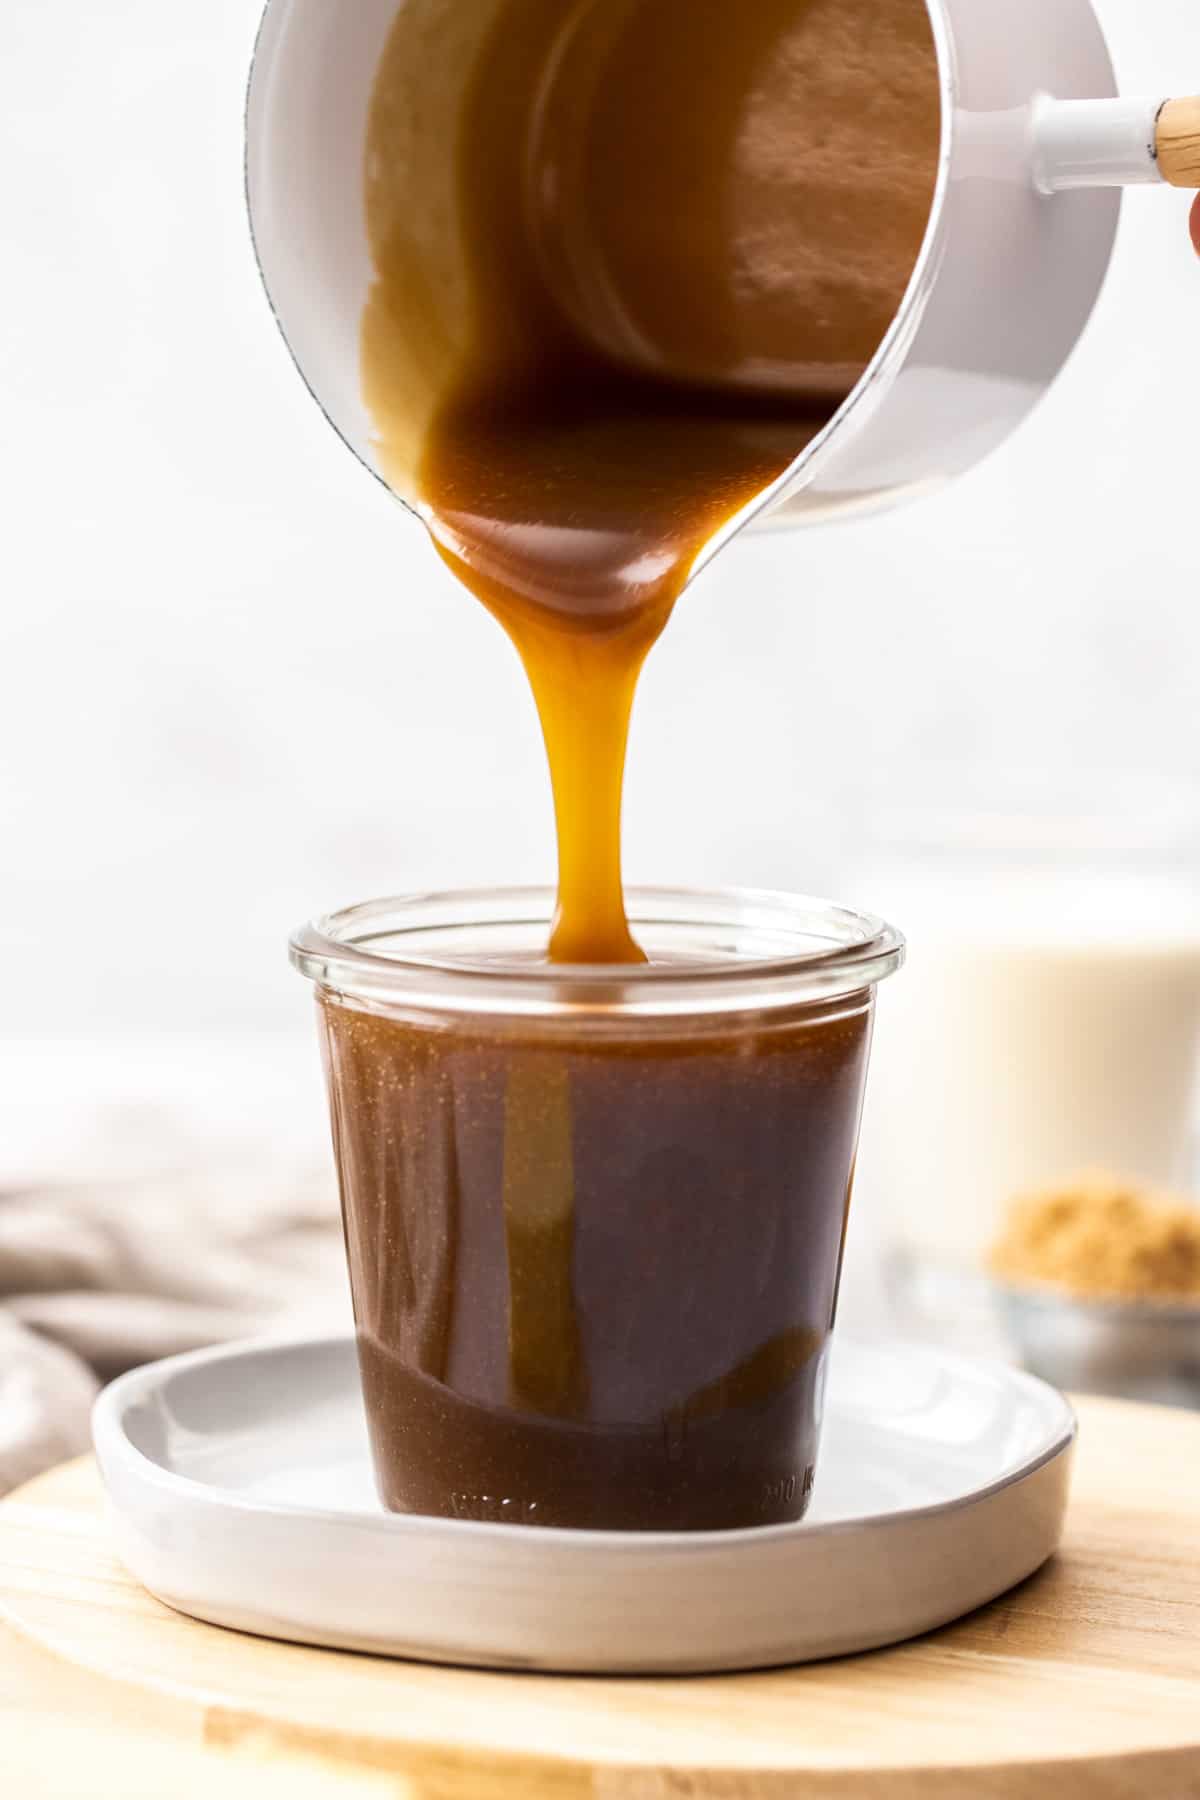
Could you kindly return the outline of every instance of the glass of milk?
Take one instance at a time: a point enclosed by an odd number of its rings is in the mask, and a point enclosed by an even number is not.
[[[858,887],[871,905],[903,921],[910,947],[908,967],[879,1013],[856,1193],[889,1249],[889,1270],[909,1299],[938,1308],[979,1278],[1011,1197],[1098,1169],[1175,1190],[1191,1185],[1197,1052],[1200,1041],[1200,893],[1193,846],[1178,819],[1143,808],[1133,824],[1101,817],[968,811],[956,817],[893,819]]]

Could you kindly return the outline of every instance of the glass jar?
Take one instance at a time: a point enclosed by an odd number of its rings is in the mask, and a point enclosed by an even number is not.
[[[653,890],[629,893],[631,924],[651,960],[645,967],[556,967],[543,961],[553,895],[539,891],[448,893],[362,905],[305,927],[292,940],[293,961],[316,985],[368,1421],[381,1499],[391,1509],[534,1525],[626,1529],[720,1529],[799,1519],[813,1485],[826,1348],[833,1322],[877,985],[901,962],[902,939],[879,921],[814,901],[750,893]]]
[[[1193,1178],[1197,1051],[1200,1046],[1200,918],[1193,811],[1153,788],[1114,801],[1113,786],[1097,782],[1098,794],[1065,805],[1052,793],[1019,806],[975,806],[894,817],[856,887],[905,912],[911,949],[907,979],[876,1040],[874,1078],[860,1156],[860,1193],[887,1244],[893,1290],[909,1320],[962,1319],[991,1309],[988,1257],[1014,1199],[1100,1173],[1156,1190],[1187,1187]]]

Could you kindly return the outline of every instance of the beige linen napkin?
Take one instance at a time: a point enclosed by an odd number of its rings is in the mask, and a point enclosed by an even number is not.
[[[53,1462],[88,1448],[87,1414],[99,1381],[154,1358],[267,1329],[318,1329],[347,1321],[341,1241],[326,1169],[254,1167],[242,1164],[109,1185],[48,1187],[30,1192],[0,1192],[0,1493]]]
[[[321,1330],[349,1324],[349,1307],[331,1157],[324,1145],[323,1102],[314,1081],[278,1108],[237,1111],[230,1102],[237,1080],[198,1102],[193,1071],[171,1091],[147,1097],[148,1075],[137,1069],[141,1090],[134,1105],[110,1075],[110,1099],[85,1113],[56,1097],[54,1133],[30,1134],[12,1109],[0,1121],[0,1493],[89,1446],[89,1409],[100,1382],[153,1358],[265,1330]]]

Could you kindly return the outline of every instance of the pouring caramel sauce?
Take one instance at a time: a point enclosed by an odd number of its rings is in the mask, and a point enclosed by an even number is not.
[[[831,0],[407,0],[377,72],[369,125],[365,202],[376,273],[363,327],[362,374],[385,474],[398,492],[413,495],[441,557],[505,628],[524,666],[539,713],[552,777],[559,856],[558,904],[548,954],[561,963],[633,963],[643,959],[626,920],[621,877],[621,806],[628,726],[640,670],[699,558],[826,426],[874,357],[898,310],[923,241],[935,183],[940,125],[936,53],[923,0],[875,0],[868,13]]]
[[[878,351],[908,286],[930,214],[940,140],[937,62],[923,0],[747,0],[405,0],[382,58],[370,112],[365,195],[375,277],[362,328],[362,375],[384,475],[419,511],[442,558],[507,632],[527,672],[548,750],[558,834],[559,898],[548,953],[560,965],[644,961],[626,918],[621,877],[621,806],[627,735],[639,672],[698,561],[831,420]],[[742,1018],[607,1019],[602,1035],[492,1016],[431,1020],[324,994],[322,1010],[364,1390],[382,1496],[392,1508],[568,1526],[715,1528],[799,1518],[808,1503],[870,1032],[869,995]]]

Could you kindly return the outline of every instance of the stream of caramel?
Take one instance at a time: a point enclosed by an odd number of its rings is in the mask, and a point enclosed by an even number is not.
[[[701,553],[792,461],[832,417],[875,353],[899,306],[923,238],[936,169],[939,117],[936,61],[923,0],[749,0],[411,0],[401,9],[377,76],[369,130],[366,199],[376,276],[363,328],[363,384],[390,483],[416,502],[442,558],[501,623],[520,655],[538,708],[552,774],[560,880],[549,956],[562,964],[642,960],[626,919],[621,876],[621,806],[628,726],[640,670]]]

